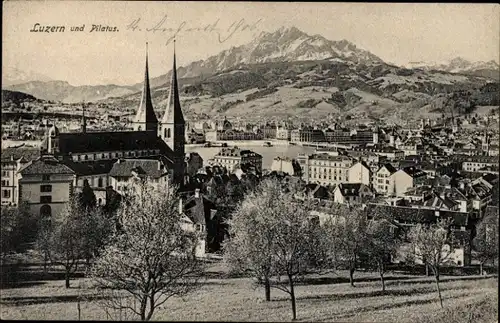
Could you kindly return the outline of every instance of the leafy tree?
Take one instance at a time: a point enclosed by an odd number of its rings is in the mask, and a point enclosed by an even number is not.
[[[310,221],[310,213],[313,204],[310,198],[302,195],[300,188],[292,185],[285,189],[279,181],[270,179],[263,182],[256,188],[255,192],[247,195],[230,222],[230,231],[231,239],[226,245],[225,252],[230,264],[237,264],[241,268],[249,270],[258,280],[264,281],[272,276],[274,280],[268,279],[271,287],[281,290],[289,294],[291,300],[293,319],[296,319],[295,283],[311,268],[311,259],[313,259],[317,248],[313,244],[320,232],[317,226]],[[266,298],[269,289],[266,288]],[[282,281],[283,277],[287,280]]]
[[[499,239],[499,233],[498,229],[499,221],[498,216],[493,216],[489,217],[484,217],[478,225],[476,229],[476,235],[473,240],[473,246],[478,255],[478,258],[480,262],[480,269],[481,275],[483,272],[483,264],[489,261],[495,261],[498,257],[499,251],[498,247]]]
[[[441,292],[439,283],[440,275],[440,267],[449,260],[453,252],[453,237],[450,231],[451,220],[444,220],[444,219],[432,224],[419,224],[410,231],[410,239],[413,245],[416,258],[420,260],[429,267],[434,275],[440,303],[441,307],[443,307]]]
[[[155,310],[173,296],[182,296],[194,290],[201,274],[203,269],[201,262],[196,258],[196,249],[198,245],[199,235],[193,231],[182,214],[178,210],[179,199],[172,187],[156,187],[145,184],[138,184],[128,197],[127,203],[122,203],[117,213],[121,223],[121,230],[114,235],[113,239],[95,261],[91,272],[98,289],[104,290],[121,291],[130,296],[134,299],[134,304],[123,304],[119,294],[113,294],[108,305],[113,308],[125,309],[137,315],[142,320],[151,320]]]

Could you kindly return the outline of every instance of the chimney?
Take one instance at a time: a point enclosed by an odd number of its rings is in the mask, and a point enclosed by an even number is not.
[[[199,198],[200,196],[200,190],[201,189],[197,188],[195,190],[195,198]]]
[[[183,202],[182,198],[179,198],[179,214],[182,214],[183,212]]]

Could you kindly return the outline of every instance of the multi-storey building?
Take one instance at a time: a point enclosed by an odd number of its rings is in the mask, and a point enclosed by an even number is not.
[[[361,145],[371,143],[378,143],[378,130],[373,130],[369,129],[365,130],[359,130],[355,129],[351,130],[347,129],[327,129],[325,132],[325,141],[332,143],[335,143],[351,145]]]
[[[14,148],[9,148],[2,151],[1,170],[1,205],[16,206],[18,203],[19,182],[18,184],[18,171],[30,160],[36,158],[39,154],[38,150],[18,150]],[[32,155],[34,151],[36,153],[36,157]],[[22,155],[26,153],[26,157]]]
[[[302,154],[298,156],[297,160],[302,168],[303,178],[307,183],[315,183],[323,185],[332,185],[342,183],[349,183],[349,169],[353,164],[353,159],[345,156],[335,156],[325,153],[318,153],[316,154],[308,155]]]
[[[322,130],[318,129],[314,129],[311,127],[304,127],[304,128],[292,130],[290,135],[291,139],[289,139],[293,142],[324,142],[325,140],[324,134]]]
[[[394,183],[392,179],[392,175],[397,171],[392,165],[388,163],[383,165],[375,172],[373,182],[373,186],[377,193],[387,195],[391,195],[394,191]]]
[[[370,168],[365,162],[361,161],[354,164],[348,169],[348,182],[353,184],[356,183],[360,183],[366,185],[367,187],[371,187],[372,176],[373,178],[372,172]]]
[[[425,172],[415,167],[411,166],[404,168],[400,169],[390,176],[389,180],[392,181],[393,187],[393,194],[399,197],[404,195],[409,189],[424,184],[424,181],[427,176]]]
[[[286,125],[284,125],[280,127],[277,127],[276,132],[276,139],[282,140],[286,140],[290,141],[291,139],[291,133],[292,129],[291,129]]]
[[[245,167],[253,166],[258,173],[262,173],[262,157],[261,155],[250,150],[246,150],[235,147],[230,148],[222,148],[213,159],[213,164],[222,166],[227,168],[228,171],[231,172],[238,168]]]
[[[454,155],[453,160],[462,164],[462,170],[472,172],[474,172],[486,167],[498,166],[499,164],[498,158],[495,156],[472,156]]]
[[[168,182],[171,177],[169,175],[173,171],[168,169],[167,165],[163,164],[161,160],[137,159],[126,159],[122,160],[119,160],[115,162],[109,174],[110,178],[110,186],[112,186],[114,190],[121,194],[124,194],[130,185],[140,182],[146,181],[153,184],[164,184]]]
[[[27,202],[31,213],[44,217],[51,216],[58,216],[70,200],[74,192],[74,187],[76,180],[76,175],[73,170],[52,156],[44,155],[35,160],[31,161],[22,167],[18,172],[19,194],[19,201]]]
[[[347,154],[353,157],[361,158],[365,155],[367,155],[371,153],[380,156],[385,157],[388,159],[393,160],[400,159],[404,158],[405,154],[402,150],[399,150],[393,147],[376,145],[374,146],[366,146],[352,147],[351,149],[345,150]]]

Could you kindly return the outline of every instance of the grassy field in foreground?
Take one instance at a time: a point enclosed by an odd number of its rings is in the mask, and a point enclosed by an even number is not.
[[[462,322],[496,322],[498,310],[497,278],[467,277],[442,277],[442,292],[444,300],[444,310],[439,307],[435,285],[431,277],[409,276],[394,274],[388,277],[386,295],[380,295],[380,285],[376,275],[369,273],[357,273],[356,287],[351,287],[345,278],[345,272],[321,276],[309,277],[307,282],[296,287],[297,307],[297,316],[299,321],[330,322],[334,321],[375,322],[423,322],[427,323]],[[183,299],[177,298],[170,299],[153,315],[153,320],[212,321],[291,321],[291,309],[290,302],[286,294],[280,291],[272,290],[272,302],[265,302],[263,288],[254,289],[251,278],[209,278],[199,290]],[[4,289],[0,290],[1,298],[1,319],[57,320],[78,320],[77,301],[79,294],[90,294],[89,290],[77,288],[81,283],[86,283],[85,279],[74,279],[72,283],[73,288],[64,289],[64,281],[44,281],[22,287]],[[119,319],[119,317],[108,317],[96,301],[83,301],[81,305],[81,320],[94,320]]]

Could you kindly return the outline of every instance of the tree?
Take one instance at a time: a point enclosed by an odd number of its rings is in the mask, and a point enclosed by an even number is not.
[[[108,240],[113,229],[113,222],[105,216],[105,214],[96,208],[92,209],[84,209],[76,198],[72,198],[63,211],[57,218],[47,218],[43,219],[40,232],[37,239],[38,250],[44,255],[44,271],[49,260],[52,263],[63,265],[65,272],[65,284],[66,288],[70,288],[70,277],[77,270],[80,259],[85,259],[88,265],[91,258],[95,256],[103,247]]]
[[[473,240],[473,246],[478,255],[478,259],[480,263],[480,273],[483,274],[483,264],[489,261],[493,261],[498,258],[499,248],[498,250],[499,237],[498,224],[499,221],[498,216],[485,216],[478,225],[476,229],[476,235]]]
[[[386,265],[395,254],[399,246],[400,240],[392,223],[382,215],[376,214],[374,218],[369,221],[367,229],[367,237],[368,245],[366,250],[366,254],[368,259],[368,265],[377,270],[380,276],[382,287],[382,293],[385,293],[385,285],[384,274],[386,271]]]
[[[95,208],[97,204],[96,197],[94,192],[90,186],[88,181],[89,180],[85,179],[83,185],[82,191],[79,193],[78,198],[80,205],[84,210],[87,209],[93,209]]]
[[[264,284],[266,301],[270,301],[271,293],[271,281],[273,263],[271,257],[272,253],[273,235],[267,228],[267,221],[268,217],[264,216],[264,212],[268,212],[273,203],[279,198],[281,193],[280,188],[275,186],[269,185],[265,193],[261,191],[256,191],[250,192],[239,206],[233,215],[232,219],[228,220],[229,232],[231,239],[223,245],[224,259],[234,271],[242,271],[246,270],[250,271],[260,284]]]
[[[178,211],[179,200],[173,187],[153,186],[146,184],[137,184],[134,190],[120,206],[117,213],[121,224],[121,230],[115,233],[111,241],[96,260],[92,268],[91,273],[98,289],[105,290],[122,291],[134,299],[134,304],[138,302],[138,308],[132,304],[123,304],[117,295],[113,296],[110,304],[116,308],[128,310],[139,316],[141,320],[151,320],[155,310],[173,296],[183,296],[196,288],[203,268],[195,253],[198,245],[199,235],[192,229],[188,220]]]
[[[444,220],[444,219],[432,224],[419,224],[410,231],[410,239],[413,245],[416,258],[419,259],[431,269],[434,275],[440,303],[440,306],[443,307],[441,292],[439,284],[440,274],[440,266],[448,261],[453,251],[453,238],[450,232],[451,220]]]
[[[90,260],[99,255],[99,253],[110,240],[115,229],[115,222],[113,218],[108,216],[104,211],[99,208],[95,208],[91,209],[84,209],[78,222],[82,233],[81,238],[82,255],[86,261],[87,267],[88,269],[90,265]]]
[[[367,225],[367,221],[366,216],[362,209],[340,206],[331,212],[333,213],[331,217],[325,221],[324,228],[326,236],[325,245],[325,249],[330,263],[334,263],[335,267],[339,266],[347,268],[349,271],[350,284],[354,287],[354,273],[358,265],[360,258],[363,254],[367,243],[366,235]]]
[[[75,200],[73,199],[67,205],[61,215],[61,219],[54,219],[49,226],[53,230],[49,232],[49,237],[46,241],[48,242],[49,253],[51,262],[57,263],[63,266],[65,271],[65,284],[66,288],[70,288],[70,277],[77,269],[79,260],[83,254],[83,241],[84,235],[80,223],[81,210]]]
[[[292,185],[285,187],[279,181],[270,179],[262,182],[253,193],[249,193],[245,198],[242,204],[229,223],[231,239],[225,247],[226,257],[235,259],[232,263],[236,263],[243,268],[248,270],[259,280],[269,278],[269,286],[281,290],[289,294],[291,302],[293,319],[296,320],[295,282],[310,269],[314,258],[315,248],[313,244],[319,234],[319,228],[311,221],[312,199],[307,196],[302,195],[301,190],[298,186]],[[281,281],[284,276],[287,281]]]
[[[39,228],[39,218],[30,212],[29,207],[26,203],[22,203],[17,207],[12,207],[2,206],[1,213],[1,222],[0,245],[3,258],[10,252],[21,252],[25,251],[28,245],[36,240],[37,232]]]

